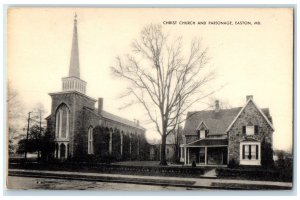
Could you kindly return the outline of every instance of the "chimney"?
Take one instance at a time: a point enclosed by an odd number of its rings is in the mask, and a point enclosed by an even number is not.
[[[215,103],[215,112],[219,112],[220,108],[219,104],[219,100],[216,100]]]
[[[103,98],[98,98],[98,114],[101,115],[103,110]]]
[[[246,101],[247,103],[249,99],[252,99],[253,101],[253,95],[247,95],[246,97]]]
[[[137,126],[139,126],[139,120],[136,121]]]

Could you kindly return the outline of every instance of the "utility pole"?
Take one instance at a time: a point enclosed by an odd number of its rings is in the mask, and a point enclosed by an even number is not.
[[[28,117],[27,122],[28,120],[27,131],[26,137],[25,150],[25,162],[27,159],[27,154],[28,142],[29,130],[30,120],[30,116],[31,112],[28,112]]]

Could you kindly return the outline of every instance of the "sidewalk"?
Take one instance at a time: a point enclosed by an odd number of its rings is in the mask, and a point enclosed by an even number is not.
[[[134,175],[112,174],[88,173],[77,172],[59,171],[43,171],[33,170],[13,169],[9,169],[8,174],[10,176],[36,177],[43,178],[57,178],[61,179],[84,180],[106,182],[130,183],[139,184],[154,185],[171,186],[184,187],[199,188],[220,189],[243,190],[269,190],[271,189],[288,190],[292,188],[292,183],[284,182],[259,181],[239,180],[222,179],[210,178],[186,178],[178,177],[144,176]]]

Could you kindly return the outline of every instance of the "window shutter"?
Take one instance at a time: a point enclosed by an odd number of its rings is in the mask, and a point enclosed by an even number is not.
[[[243,134],[246,134],[246,126],[241,127],[243,128]]]
[[[242,158],[245,159],[245,145],[243,145],[242,148]]]
[[[255,125],[254,129],[255,127],[255,132],[253,133],[258,134],[258,127],[259,129],[258,125]]]
[[[258,145],[256,145],[256,158],[258,161]]]

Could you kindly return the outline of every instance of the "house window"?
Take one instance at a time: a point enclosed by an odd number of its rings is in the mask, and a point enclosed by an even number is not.
[[[247,135],[251,135],[258,134],[258,127],[256,124],[255,126],[251,125],[252,126],[243,126],[243,133]]]
[[[240,155],[241,153],[240,160],[240,164],[245,165],[260,165],[260,143],[258,142],[242,142],[240,146],[241,148],[241,150]]]
[[[93,143],[93,129],[91,126],[88,130],[88,154],[94,154]]]
[[[205,138],[205,135],[206,131],[204,130],[200,130],[199,137],[201,139]]]
[[[243,160],[258,160],[258,145],[244,145],[242,146],[243,148]]]
[[[254,135],[254,126],[246,126],[246,135]]]

